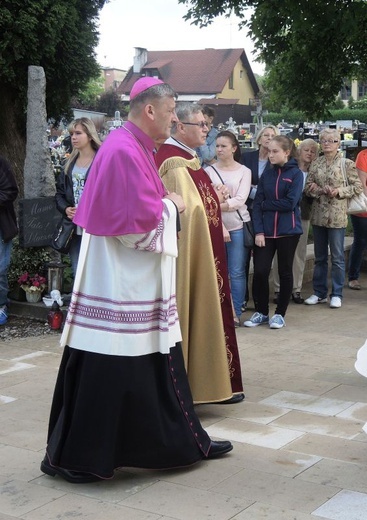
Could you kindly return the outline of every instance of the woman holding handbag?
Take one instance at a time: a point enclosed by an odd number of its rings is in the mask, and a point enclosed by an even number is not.
[[[101,144],[94,124],[92,120],[85,117],[74,120],[68,128],[71,138],[71,142],[73,149],[66,163],[57,180],[55,198],[57,210],[65,217],[73,221],[73,219],[84,188],[88,173],[96,153]],[[82,228],[75,226],[75,230],[71,239],[68,254],[69,254],[74,275],[75,277],[78,260],[82,235]]]
[[[230,196],[225,202],[221,203],[221,208],[223,224],[223,232],[226,248],[228,267],[235,318],[234,316],[235,326],[240,326],[241,308],[246,292],[246,273],[245,268],[248,250],[245,246],[244,225],[251,220],[246,204],[251,187],[251,170],[240,163],[241,155],[239,143],[233,132],[226,130],[218,134],[216,140],[216,146],[217,162],[207,167],[206,171],[215,185],[219,182],[227,186]]]

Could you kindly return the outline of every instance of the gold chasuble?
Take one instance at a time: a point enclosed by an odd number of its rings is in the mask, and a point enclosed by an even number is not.
[[[199,403],[219,402],[231,398],[233,394],[243,392],[240,363],[234,325],[226,261],[219,201],[209,177],[201,167],[198,159],[179,147],[169,144],[163,144],[155,156],[162,180],[168,191],[181,194],[187,209],[180,215],[181,230],[178,241],[177,280],[177,305],[183,340],[182,345],[186,368],[194,402]]]

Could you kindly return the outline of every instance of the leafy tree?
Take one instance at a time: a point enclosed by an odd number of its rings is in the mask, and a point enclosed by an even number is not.
[[[202,27],[211,23],[216,16],[234,14],[241,18],[241,25],[247,26],[260,60],[264,62],[268,69],[268,82],[272,85],[273,93],[281,104],[287,103],[289,107],[302,110],[311,118],[316,118],[323,114],[326,106],[333,102],[339,91],[344,78],[367,77],[367,62],[365,58],[365,42],[367,38],[367,6],[365,0],[284,0],[277,2],[270,0],[192,0],[177,0],[190,7],[185,18]]]
[[[123,106],[119,96],[114,89],[110,89],[103,93],[99,98],[96,105],[98,111],[106,113],[108,117],[114,117],[116,111],[120,111],[122,117],[127,113]]]
[[[0,10],[0,153],[7,155],[15,170],[18,180],[21,173],[24,161],[26,101],[28,66],[32,65],[44,67],[47,84],[47,115],[56,120],[70,115],[70,99],[84,88],[90,78],[99,77],[99,67],[95,58],[95,48],[98,42],[97,24],[99,11],[107,0],[1,0]]]
[[[104,92],[104,80],[100,75],[98,78],[94,78],[90,80],[84,89],[79,91],[78,95],[72,100],[72,104],[73,108],[77,108],[89,110],[97,110],[98,101],[100,97]]]

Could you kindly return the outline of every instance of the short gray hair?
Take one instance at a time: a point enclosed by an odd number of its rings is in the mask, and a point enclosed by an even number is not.
[[[276,136],[280,134],[279,130],[276,126],[272,125],[266,125],[260,129],[256,137],[256,144],[259,145],[259,142],[262,136],[265,132],[268,129],[272,129]]]
[[[319,140],[321,143],[322,138],[325,137],[333,136],[339,140],[340,142],[340,133],[337,129],[331,128],[324,128],[319,134]]]
[[[130,101],[130,110],[133,114],[137,114],[140,110],[150,102],[167,97],[176,99],[177,95],[171,86],[166,83],[158,84],[151,87],[138,94],[134,99]]]
[[[189,121],[193,115],[203,112],[203,107],[195,103],[184,102],[177,103],[175,111],[176,111],[177,119],[180,121]],[[175,122],[172,126],[171,133],[173,136],[177,131],[177,125]]]

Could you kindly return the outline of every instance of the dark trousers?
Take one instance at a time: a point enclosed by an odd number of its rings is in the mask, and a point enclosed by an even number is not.
[[[293,288],[293,278],[292,269],[295,252],[299,239],[299,235],[291,235],[286,237],[276,238],[265,238],[265,247],[254,247],[254,287],[256,287],[256,310],[265,315],[269,315],[269,277],[274,256],[276,251],[278,256],[278,269],[280,286],[278,302],[275,313],[285,316]]]

